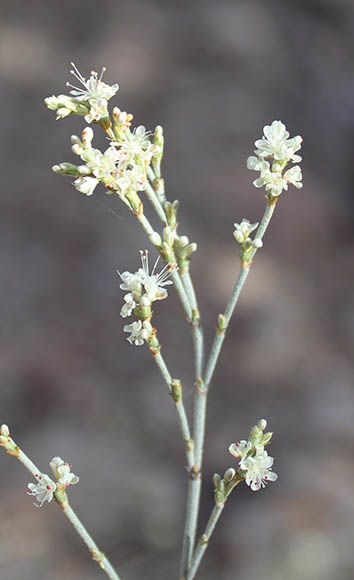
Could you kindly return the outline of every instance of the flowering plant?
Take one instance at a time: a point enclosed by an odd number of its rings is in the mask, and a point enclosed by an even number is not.
[[[291,185],[298,189],[302,187],[299,150],[302,142],[300,135],[290,139],[284,124],[279,119],[264,127],[263,137],[255,142],[255,155],[248,157],[247,168],[261,173],[254,183],[256,188],[265,187],[266,207],[260,223],[252,223],[246,218],[234,224],[233,238],[239,244],[240,266],[230,298],[223,313],[218,316],[211,352],[206,356],[198,302],[190,271],[191,257],[198,247],[179,231],[177,200],[168,201],[161,172],[164,143],[163,130],[159,125],[152,134],[142,126],[131,129],[133,115],[114,107],[111,116],[107,103],[118,91],[118,84],[108,85],[102,79],[104,68],[100,76],[94,71],[86,80],[74,64],[72,73],[81,84],[79,88],[67,83],[71,89],[69,95],[52,96],[45,99],[47,107],[55,111],[59,120],[74,114],[83,117],[87,125],[92,123],[104,129],[110,145],[103,151],[93,146],[94,133],[90,125],[84,128],[79,136],[71,136],[72,152],[80,158],[80,163],[63,162],[53,166],[54,172],[71,178],[75,190],[90,197],[101,183],[107,193],[117,195],[136,219],[159,256],[150,271],[148,251],[141,251],[141,266],[134,272],[118,272],[121,290],[125,293],[120,313],[122,319],[131,318],[130,323],[123,326],[123,331],[129,333],[127,339],[132,346],[148,346],[174,404],[185,450],[188,479],[187,506],[180,567],[180,580],[191,580],[195,577],[213,531],[231,492],[243,481],[253,492],[278,479],[272,469],[274,460],[266,452],[273,433],[266,432],[267,422],[262,418],[251,430],[248,439],[229,445],[229,452],[236,460],[236,465],[226,469],[223,476],[216,473],[213,477],[215,504],[203,534],[197,538],[208,395],[226,332],[256,253],[263,245],[263,239],[281,193]],[[192,413],[184,407],[182,382],[171,375],[163,354],[157,331],[152,324],[153,312],[151,304],[168,298],[167,286],[173,286],[178,294],[185,316],[192,330],[194,353],[194,400]],[[50,463],[54,479],[41,472],[10,436],[9,428],[4,424],[0,427],[0,444],[8,454],[17,458],[34,476],[36,483],[29,483],[26,492],[34,497],[40,507],[54,498],[90,550],[92,556],[109,578],[116,580],[120,577],[106,556],[97,546],[69,504],[67,489],[79,482],[79,477],[70,471],[72,466],[55,456]],[[154,228],[145,214],[145,207],[150,202],[161,223],[160,231]],[[159,259],[163,265],[157,274]]]

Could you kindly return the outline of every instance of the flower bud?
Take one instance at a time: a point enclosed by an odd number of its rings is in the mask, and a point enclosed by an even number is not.
[[[157,232],[153,232],[149,237],[150,242],[155,246],[161,246],[162,242],[161,237]]]
[[[8,437],[10,433],[9,430],[8,426],[6,424],[2,424],[0,428],[0,434],[4,437]]]
[[[224,476],[224,480],[227,482],[231,481],[234,477],[236,473],[235,469],[234,468],[230,468],[226,470]]]
[[[86,147],[90,147],[93,139],[94,134],[92,129],[90,128],[92,127],[86,127],[82,132],[82,140],[84,144]]]
[[[221,481],[221,478],[219,474],[215,473],[213,476],[213,483],[216,488],[218,488],[219,485]]]
[[[179,237],[179,243],[181,247],[183,247],[187,245],[188,245],[189,241],[188,237],[184,235],[183,235]]]
[[[257,424],[258,428],[263,431],[266,429],[267,425],[267,421],[265,419],[261,419]]]
[[[151,304],[151,302],[149,298],[145,295],[141,298],[140,302],[140,306],[144,308],[146,308],[150,306]]]

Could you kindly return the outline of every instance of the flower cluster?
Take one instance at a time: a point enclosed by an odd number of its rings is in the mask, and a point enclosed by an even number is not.
[[[119,284],[121,289],[128,292],[124,297],[124,303],[120,313],[123,318],[130,316],[134,313],[139,320],[125,326],[123,331],[131,333],[127,340],[132,344],[141,345],[148,340],[153,330],[150,321],[152,315],[151,304],[155,301],[165,299],[168,294],[164,286],[172,284],[172,280],[168,280],[170,273],[166,265],[159,274],[155,273],[156,267],[159,259],[157,259],[150,274],[149,270],[148,251],[141,251],[141,258],[142,266],[134,273],[126,271],[122,273],[118,272],[123,284]]]
[[[273,121],[271,125],[267,125],[263,128],[264,137],[255,142],[256,149],[254,152],[256,156],[250,156],[247,160],[247,165],[248,169],[260,172],[260,176],[252,183],[257,187],[265,186],[269,199],[271,200],[279,196],[283,190],[287,190],[290,183],[298,189],[302,188],[302,175],[300,165],[296,165],[284,171],[289,162],[298,163],[301,161],[301,157],[295,153],[301,148],[302,138],[303,137],[299,136],[289,139],[289,133],[286,129],[285,125],[280,121]]]
[[[96,72],[92,72],[88,81],[83,77],[74,64],[72,73],[82,84],[83,88],[72,87],[71,96],[62,95],[45,98],[45,102],[49,109],[54,109],[57,113],[57,118],[62,118],[72,113],[83,115],[87,123],[94,121],[101,124],[105,129],[110,139],[110,145],[104,152],[92,147],[93,133],[91,127],[86,127],[81,134],[81,140],[77,135],[72,136],[72,151],[81,158],[84,164],[76,165],[67,162],[52,166],[54,172],[76,178],[73,184],[77,190],[86,195],[92,195],[96,187],[100,182],[107,188],[109,193],[115,192],[129,205],[126,199],[127,194],[144,190],[147,182],[147,168],[151,162],[154,151],[154,146],[150,139],[150,133],[146,131],[144,126],[139,126],[131,131],[130,127],[133,116],[129,113],[122,111],[116,106],[113,110],[113,126],[110,120],[107,104],[108,100],[118,91],[118,84],[110,86],[102,82],[102,73],[99,78]],[[138,199],[132,209],[136,211],[139,203]]]
[[[65,462],[59,457],[54,457],[50,463],[51,469],[56,480],[56,484],[47,474],[36,474],[37,484],[29,483],[27,488],[26,493],[35,497],[38,502],[38,507],[42,507],[43,503],[47,501],[48,503],[52,501],[55,492],[63,490],[69,486],[78,483],[79,477],[71,473],[71,465]]]
[[[101,80],[106,68],[102,68],[100,77],[97,72],[92,71],[88,80],[84,78],[73,62],[72,64],[73,68],[70,73],[81,83],[82,87],[76,87],[67,82],[67,86],[71,87],[70,96],[66,95],[48,97],[44,100],[48,108],[56,111],[57,115],[57,119],[63,118],[71,114],[83,115],[87,123],[94,121],[98,122],[107,117],[108,113],[107,108],[107,103],[110,98],[115,95],[119,88],[118,84],[108,85]]]
[[[253,491],[257,491],[269,481],[276,481],[278,476],[271,470],[274,460],[264,448],[269,442],[272,436],[271,432],[264,433],[267,423],[263,418],[252,428],[248,441],[242,440],[229,446],[229,451],[233,456],[239,460],[239,466],[238,473],[244,478],[246,483]]]

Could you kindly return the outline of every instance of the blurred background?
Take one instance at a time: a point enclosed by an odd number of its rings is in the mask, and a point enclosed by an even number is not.
[[[354,2],[350,0],[145,1],[141,0],[63,0],[59,2],[2,0],[0,25],[1,179],[1,277],[0,422],[7,422],[16,440],[44,472],[56,454],[71,462],[81,482],[70,490],[71,503],[125,580],[162,580],[176,578],[184,517],[186,482],[183,451],[174,410],[147,348],[131,347],[122,331],[122,295],[116,270],[135,270],[139,264],[138,250],[149,246],[127,208],[102,189],[89,198],[79,194],[67,179],[55,175],[50,168],[55,162],[76,161],[70,150],[70,136],[83,128],[81,117],[59,120],[43,105],[43,97],[64,92],[72,60],[85,75],[106,65],[106,83],[120,82],[120,91],[112,101],[152,131],[157,123],[165,128],[166,152],[163,166],[169,200],[180,199],[180,230],[199,244],[192,265],[209,347],[218,313],[223,311],[238,270],[238,250],[232,236],[234,222],[259,220],[265,207],[264,194],[251,185],[256,176],[244,165],[264,125],[281,118],[293,136],[302,134],[304,189],[283,192],[263,248],[257,256],[229,332],[210,394],[201,521],[204,528],[213,503],[212,474],[234,465],[227,445],[248,435],[250,427],[261,417],[267,418],[275,437],[270,450],[280,480],[256,495],[243,485],[230,497],[199,573],[199,579],[246,580],[352,580],[354,573],[354,395],[353,391],[354,301],[353,165],[354,119]],[[103,576],[54,502],[37,510],[23,490],[31,479],[21,465],[3,453],[0,458],[0,567],[3,580],[93,580]],[[168,300],[157,304],[155,321],[172,375],[183,380],[186,406],[191,407],[193,389],[190,333],[173,289]],[[97,143],[105,143],[97,128]]]

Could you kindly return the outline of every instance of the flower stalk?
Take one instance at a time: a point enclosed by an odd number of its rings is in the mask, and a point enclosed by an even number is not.
[[[19,447],[10,436],[9,429],[5,424],[0,427],[0,444],[8,454],[17,458],[39,483],[37,484],[29,484],[28,494],[37,496],[42,506],[45,500],[49,502],[54,498],[81,538],[88,548],[94,560],[97,561],[100,567],[106,574],[110,580],[120,580],[120,578],[107,557],[98,547],[74,511],[69,504],[65,488],[69,485],[68,480],[68,476],[70,469],[66,468],[67,465],[59,458],[54,458],[51,465],[54,474],[55,470],[52,465],[59,466],[57,476],[59,476],[56,483],[49,478],[46,474],[42,474],[38,468],[32,461]],[[78,480],[77,476],[70,474],[71,483],[76,483]],[[46,496],[41,502],[40,497],[46,492]],[[64,466],[64,471],[59,469]]]

